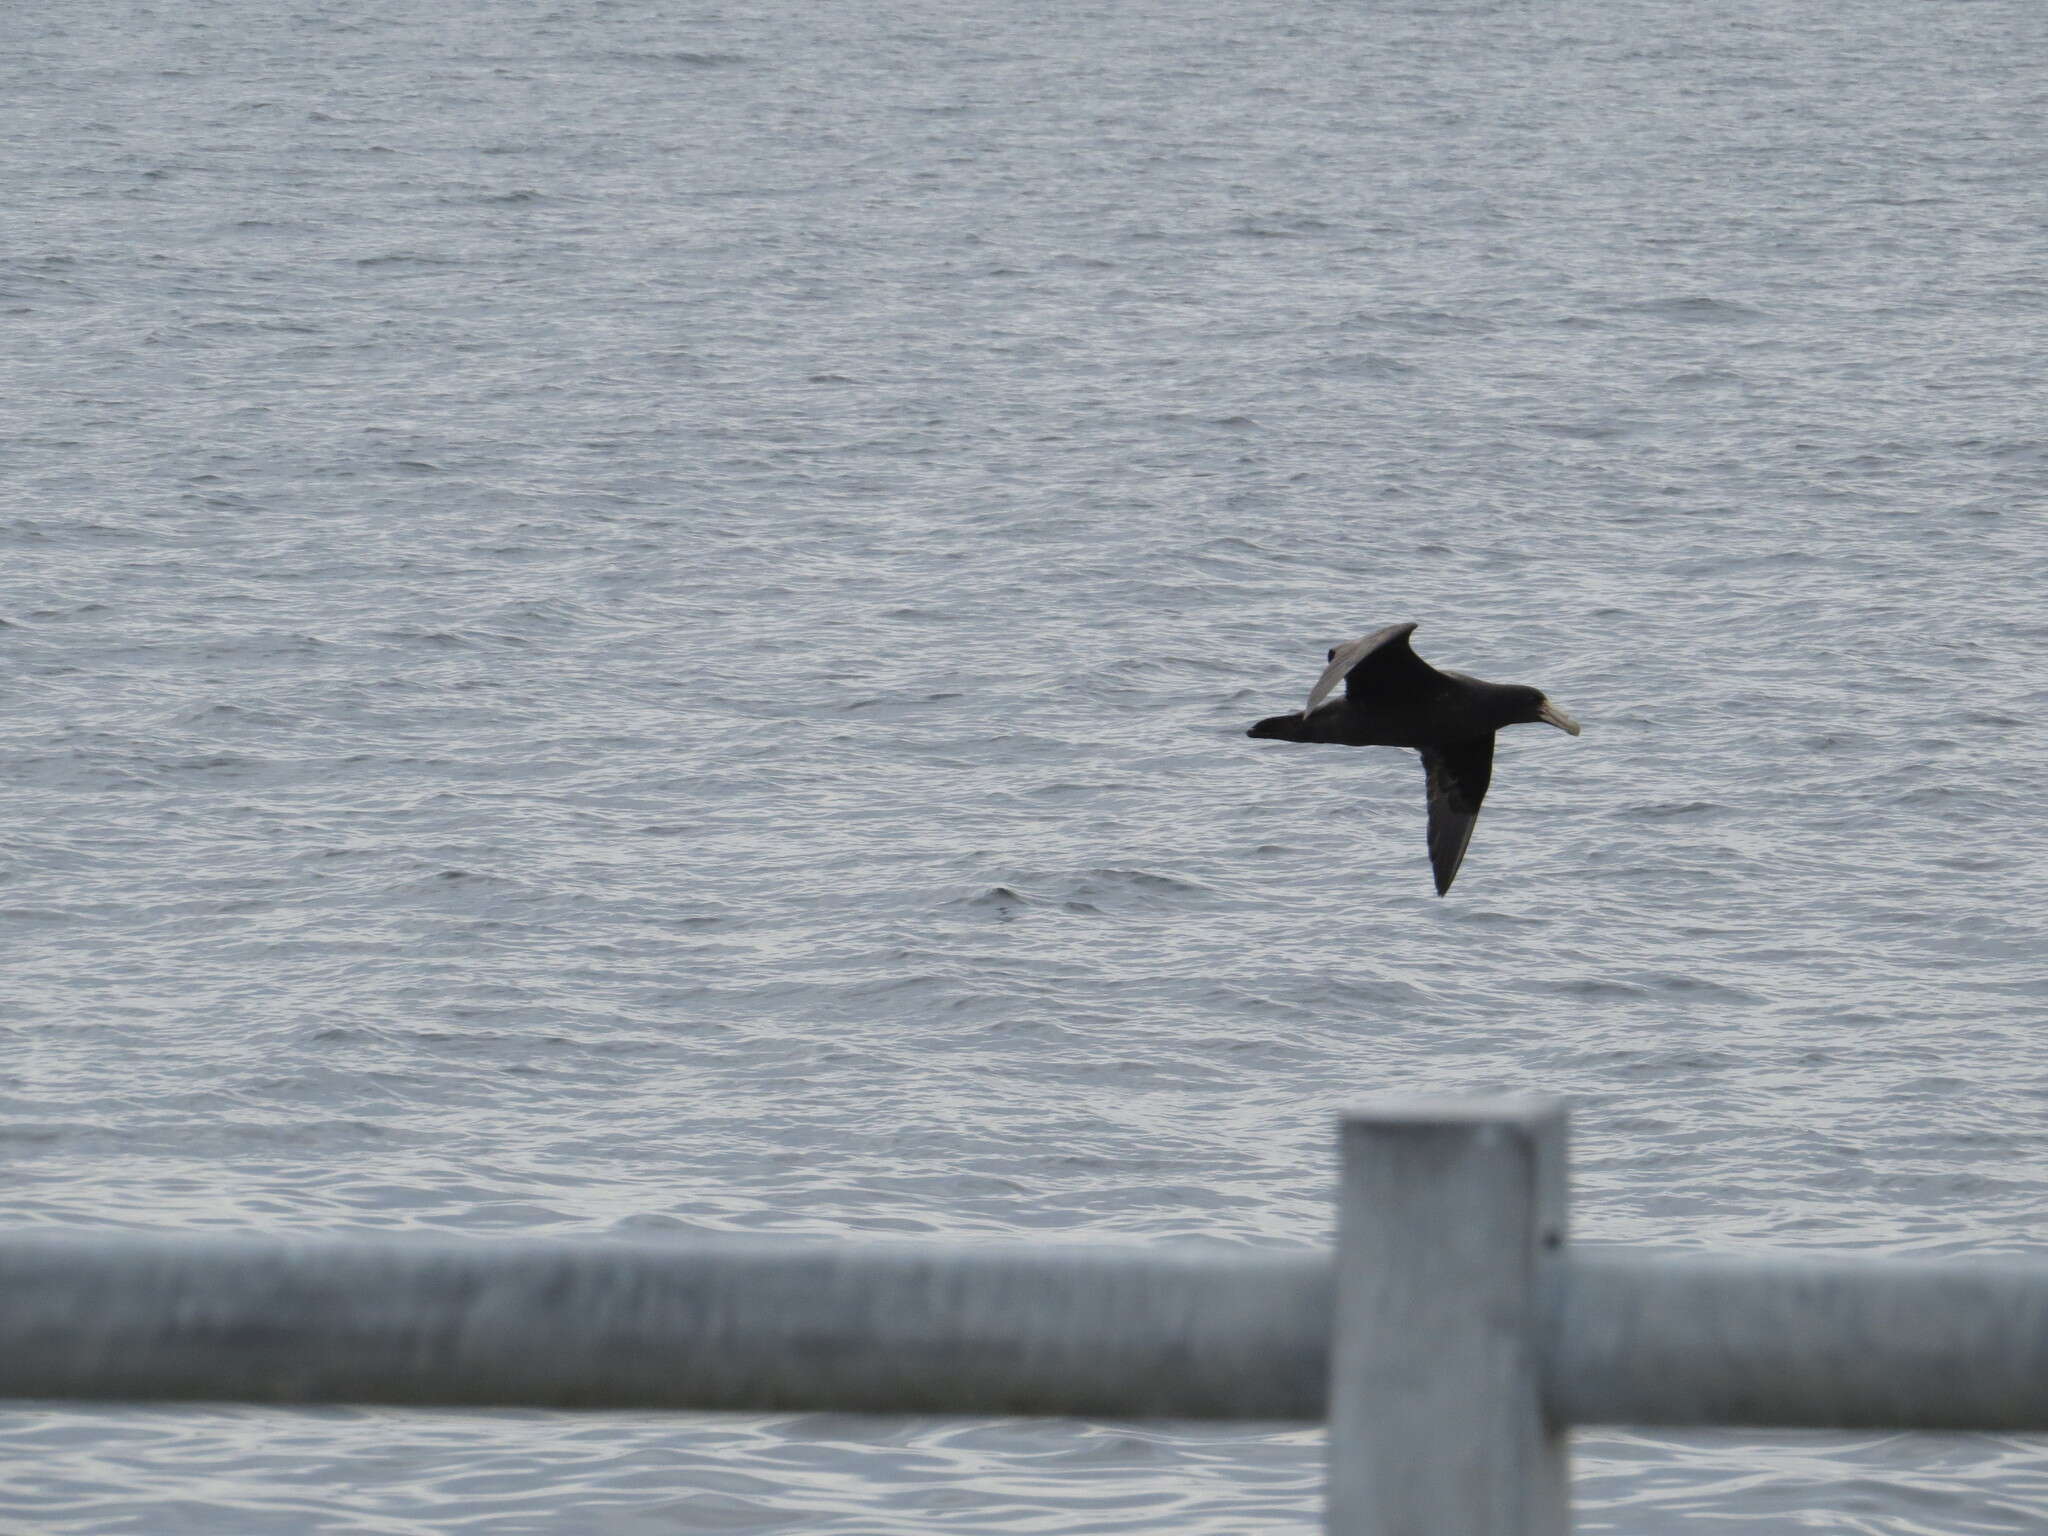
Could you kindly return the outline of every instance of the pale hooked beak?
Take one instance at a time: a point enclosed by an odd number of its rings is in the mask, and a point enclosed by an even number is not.
[[[1546,699],[1539,710],[1539,720],[1575,736],[1581,735],[1581,726],[1573,717]]]

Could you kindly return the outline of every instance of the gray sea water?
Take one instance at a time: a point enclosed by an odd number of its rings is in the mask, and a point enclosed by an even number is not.
[[[1574,1103],[1580,1238],[1722,1251],[2048,1256],[2048,789],[2044,789],[2048,14],[2035,0],[1716,0],[839,4],[54,0],[2,22],[1,851],[0,1227],[588,1237],[722,1232],[1311,1245],[1329,1237],[1334,1114],[1369,1093],[1543,1091]],[[0,1529],[52,1533],[1309,1532],[1319,1516],[1321,1435],[1269,1426],[39,1408],[0,1415]],[[1582,1530],[1951,1536],[2048,1528],[2048,1453],[2024,1437],[1596,1433],[1577,1440]],[[1473,849],[1449,899],[1431,894],[1412,756],[1246,741],[1246,723],[1298,704],[1330,643],[1407,618],[1431,661],[1549,690],[1587,731],[1510,730]]]

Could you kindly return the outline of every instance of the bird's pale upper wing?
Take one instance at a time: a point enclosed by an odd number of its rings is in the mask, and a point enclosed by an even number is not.
[[[1385,627],[1332,650],[1328,665],[1313,687],[1303,710],[1304,715],[1313,711],[1338,685],[1356,673],[1369,677],[1385,668],[1398,672],[1424,665],[1409,646],[1408,637],[1418,625],[1410,622]]]
[[[1475,741],[1422,751],[1428,803],[1427,839],[1437,893],[1442,896],[1450,887],[1469,845],[1483,799],[1490,782],[1494,745],[1492,734]]]

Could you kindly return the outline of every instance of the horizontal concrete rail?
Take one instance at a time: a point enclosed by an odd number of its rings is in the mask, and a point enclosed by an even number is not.
[[[1693,1256],[1639,1257],[1611,1254],[1574,1257],[1563,1269],[1561,1288],[1551,1299],[1555,1331],[1548,1342],[1547,1400],[1554,1415],[1569,1423],[2048,1431],[2048,1267],[2015,1262],[1878,1259],[1811,1261],[1725,1260]]]
[[[467,1406],[1312,1419],[1323,1415],[1331,1273],[1326,1257],[1201,1249],[835,1244],[719,1239],[669,1245],[21,1237],[0,1238],[0,1397]]]
[[[1330,1257],[1204,1249],[701,1240],[672,1244],[8,1236],[0,1237],[0,1397],[309,1403],[1318,1420],[1324,1418],[1332,1300]],[[1608,1254],[1562,1258],[1547,1277],[1541,1376],[1551,1416],[1568,1423],[2048,1430],[2048,1270],[2035,1266],[1935,1261],[1750,1262]]]

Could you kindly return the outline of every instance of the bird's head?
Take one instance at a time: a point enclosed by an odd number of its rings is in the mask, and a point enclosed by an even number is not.
[[[1507,696],[1504,701],[1512,711],[1508,723],[1545,723],[1577,737],[1581,732],[1581,726],[1571,715],[1554,704],[1540,690],[1525,686],[1513,686],[1504,690]]]

